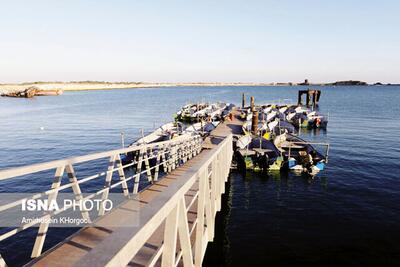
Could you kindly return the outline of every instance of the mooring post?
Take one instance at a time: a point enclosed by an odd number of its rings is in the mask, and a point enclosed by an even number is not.
[[[255,107],[255,101],[253,96],[251,96],[250,100],[252,116],[252,124],[251,129],[254,135],[255,133],[256,135],[258,128],[258,112]]]
[[[258,128],[258,111],[256,110],[253,111],[252,122],[252,130],[253,134],[257,134]]]
[[[242,93],[242,109],[244,109],[245,105],[245,95],[246,94]]]

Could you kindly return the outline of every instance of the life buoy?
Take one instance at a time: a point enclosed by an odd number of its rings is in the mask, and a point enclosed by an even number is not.
[[[321,123],[321,119],[320,118],[316,118],[315,121],[316,126],[319,127]]]

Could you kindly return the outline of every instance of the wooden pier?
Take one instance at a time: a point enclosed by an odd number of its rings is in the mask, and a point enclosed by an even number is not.
[[[105,177],[105,187],[91,196],[101,196],[102,201],[107,200],[110,188],[121,187],[121,192],[127,199],[116,208],[94,220],[91,225],[83,228],[56,246],[42,253],[42,250],[49,224],[40,224],[32,254],[33,259],[27,266],[182,266],[201,266],[208,242],[213,240],[216,213],[221,209],[221,196],[225,191],[225,183],[228,179],[233,153],[233,136],[240,133],[243,122],[238,119],[238,111],[234,111],[231,119],[220,124],[204,142],[197,137],[184,138],[152,144],[133,147],[63,160],[0,171],[0,180],[9,179],[19,176],[54,169],[55,173],[50,190],[41,193],[50,199],[56,199],[59,191],[71,188],[77,198],[82,198],[81,184],[90,180]],[[102,158],[109,158],[108,170],[91,176],[78,179],[74,171],[73,164],[97,160]],[[136,152],[139,156],[132,164],[122,165],[121,155]],[[21,225],[21,227],[1,235],[0,241],[17,233],[35,225]],[[151,184],[142,191],[137,190],[143,173]],[[137,173],[127,178],[124,169],[131,165],[139,166]],[[0,212],[20,204],[19,201],[0,206]],[[64,172],[68,174],[69,183],[64,185],[61,183]],[[158,173],[161,166],[166,172],[165,176],[158,180]],[[113,181],[113,172],[118,172],[119,180]],[[151,168],[149,162],[152,158],[156,160],[156,165]],[[128,184],[133,182],[133,189],[130,193]],[[82,211],[82,217],[88,216]]]

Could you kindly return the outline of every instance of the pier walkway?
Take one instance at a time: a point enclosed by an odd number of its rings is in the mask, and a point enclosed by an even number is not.
[[[57,192],[71,187],[77,199],[82,197],[81,184],[92,179],[105,178],[105,187],[91,196],[100,196],[103,201],[107,199],[111,188],[121,187],[126,200],[108,213],[104,212],[88,226],[84,227],[56,246],[42,253],[42,250],[49,224],[40,224],[32,254],[33,259],[27,266],[182,266],[201,266],[208,242],[213,240],[216,213],[221,209],[221,196],[225,191],[225,183],[228,178],[233,152],[233,136],[241,133],[242,121],[238,120],[237,111],[233,111],[233,121],[228,120],[222,123],[202,142],[197,136],[189,139],[179,139],[137,147],[133,147],[47,163],[0,171],[0,180],[2,180],[55,168],[54,180],[50,190],[43,193],[50,199],[57,199]],[[78,179],[71,165],[96,160],[101,158],[109,159],[108,171]],[[121,154],[137,152],[138,158],[132,164],[122,165]],[[13,235],[33,225],[23,225],[10,233],[6,233],[0,236],[0,241]],[[135,165],[139,171],[128,178],[123,169]],[[145,174],[150,184],[139,192],[139,182]],[[60,184],[65,170],[68,175],[69,183],[65,185]],[[0,207],[0,212],[19,203],[15,202]],[[160,167],[166,170],[166,174],[158,180]],[[133,182],[133,193],[129,192],[129,182]],[[153,158],[156,162],[155,166],[151,166],[150,162]],[[118,181],[112,178],[114,173],[118,175]],[[83,218],[88,215],[82,211]]]

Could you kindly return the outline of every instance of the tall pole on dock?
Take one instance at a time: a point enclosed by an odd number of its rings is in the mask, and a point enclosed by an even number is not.
[[[122,148],[125,148],[125,137],[124,134],[125,136],[124,132],[121,132],[121,144]]]
[[[253,96],[251,96],[250,101],[251,110],[253,117],[252,115],[252,120],[251,131],[254,133],[252,134],[256,134],[258,130],[258,112],[255,107],[255,101]]]
[[[242,93],[242,109],[244,109],[245,105],[245,95],[246,94]]]
[[[257,134],[258,128],[258,111],[256,110],[253,111],[252,122],[252,130],[253,134]]]

